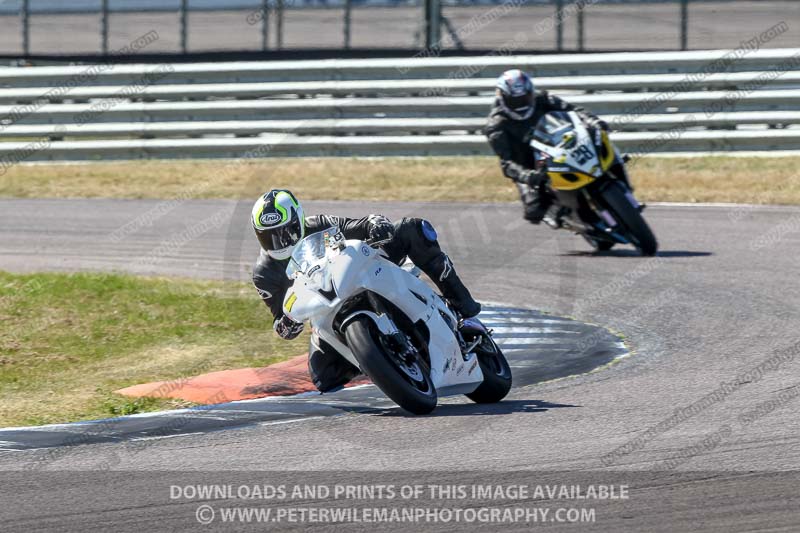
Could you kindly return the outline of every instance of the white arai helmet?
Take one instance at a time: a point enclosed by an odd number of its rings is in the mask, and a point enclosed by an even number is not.
[[[533,115],[535,104],[534,87],[531,77],[524,72],[518,69],[512,69],[504,72],[497,80],[495,85],[498,99],[503,110],[509,117],[515,120],[524,120]]]
[[[293,194],[287,190],[273,189],[258,199],[253,206],[251,220],[254,230],[263,250],[273,258],[280,260],[289,258],[295,246],[305,235],[305,219],[302,207]]]

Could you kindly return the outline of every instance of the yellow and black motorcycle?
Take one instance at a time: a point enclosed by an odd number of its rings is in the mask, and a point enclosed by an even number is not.
[[[655,236],[641,214],[643,207],[634,197],[625,167],[626,158],[621,155],[610,141],[608,133],[598,128],[587,127],[576,112],[549,112],[542,117],[532,132],[530,144],[539,165],[543,165],[549,178],[549,188],[560,208],[557,217],[547,217],[544,222],[573,231],[585,238],[596,250],[608,250],[616,244],[632,244],[644,255],[656,255],[658,245]]]

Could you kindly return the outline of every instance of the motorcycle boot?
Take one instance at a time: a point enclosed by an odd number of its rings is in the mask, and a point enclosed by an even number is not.
[[[463,318],[472,318],[481,312],[481,305],[475,301],[469,291],[458,276],[447,254],[442,253],[419,268],[429,276],[455,311],[459,313]]]
[[[547,211],[543,218],[544,222],[553,229],[558,229],[564,227],[564,217],[570,213],[570,209],[553,203],[547,210]]]
[[[541,184],[532,187],[525,184],[517,184],[523,204],[524,210],[524,218],[531,223],[537,225],[544,219],[552,205],[554,205],[554,197],[547,191],[545,186]]]

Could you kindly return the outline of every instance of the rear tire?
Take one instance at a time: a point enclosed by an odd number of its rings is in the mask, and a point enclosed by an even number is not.
[[[471,400],[477,403],[497,403],[507,396],[512,384],[512,376],[510,367],[504,355],[492,338],[488,337],[475,352],[484,377],[482,384],[474,391],[466,396]]]
[[[634,240],[634,244],[641,253],[646,256],[653,256],[656,254],[658,247],[657,241],[652,231],[638,210],[637,211],[626,197],[624,187],[618,183],[612,183],[602,192],[602,196],[606,204],[612,212]]]
[[[360,368],[382,392],[402,408],[414,414],[422,415],[432,412],[437,404],[437,393],[431,379],[428,366],[420,358],[415,362],[416,368],[411,371],[419,374],[419,380],[415,379],[401,369],[398,362],[386,352],[380,341],[380,334],[371,319],[362,316],[355,319],[346,329],[345,335],[348,344],[359,364]]]

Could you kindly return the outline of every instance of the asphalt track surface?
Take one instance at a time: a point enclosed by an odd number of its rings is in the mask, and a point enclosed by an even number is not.
[[[800,241],[800,208],[654,206],[645,211],[663,250],[656,259],[641,258],[625,248],[602,255],[587,254],[587,245],[570,234],[522,224],[517,205],[380,204],[308,202],[308,211],[353,215],[379,211],[393,218],[424,215],[435,224],[460,273],[480,299],[572,317],[621,332],[635,353],[606,369],[568,379],[514,389],[506,401],[491,407],[449,402],[429,417],[407,417],[395,409],[152,439],[139,447],[102,443],[73,446],[31,471],[42,450],[0,451],[3,486],[2,524],[7,530],[118,530],[184,530],[196,528],[197,500],[170,497],[170,486],[194,483],[512,483],[630,484],[630,499],[618,501],[550,501],[538,503],[597,507],[593,524],[550,524],[557,530],[626,531],[796,531],[800,525],[797,484],[800,461],[800,423],[797,418],[797,327],[800,296],[795,273]],[[245,279],[256,245],[245,223],[251,202],[191,201],[174,206],[144,201],[92,201],[0,200],[0,268],[16,271],[93,269]],[[454,531],[500,529],[496,523],[387,524],[387,529]],[[116,241],[112,233],[145,213],[164,213],[157,220]],[[206,232],[195,239],[183,233],[186,219],[209,220]],[[374,524],[320,525],[322,529],[374,530]],[[281,529],[302,530],[307,524],[282,522]],[[286,502],[258,501],[257,506],[277,508]],[[413,503],[438,505],[440,500],[423,497]],[[502,529],[530,529],[532,524],[516,523]],[[508,499],[488,503],[514,506]]]

